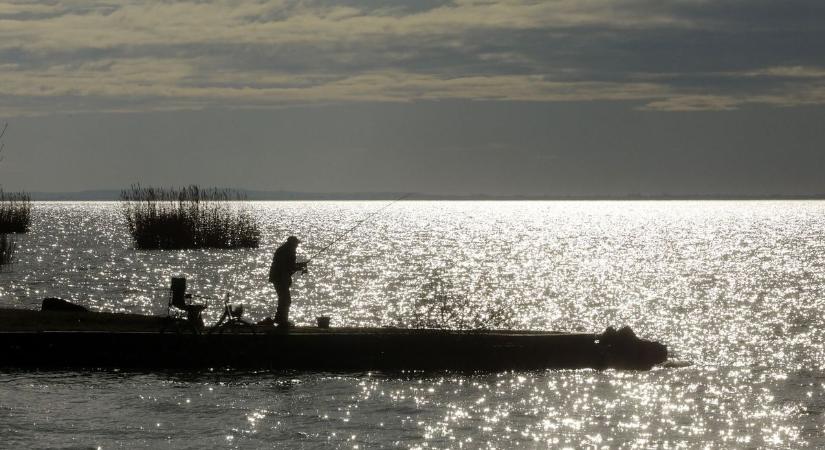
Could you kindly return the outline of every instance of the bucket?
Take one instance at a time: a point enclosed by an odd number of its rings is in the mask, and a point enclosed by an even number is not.
[[[321,317],[316,317],[316,320],[318,328],[326,329],[329,328],[330,324],[330,317],[326,316],[319,316]]]

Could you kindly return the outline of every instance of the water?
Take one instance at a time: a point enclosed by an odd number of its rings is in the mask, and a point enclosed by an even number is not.
[[[218,371],[198,373],[42,372],[0,371],[0,446],[159,447],[192,448],[215,447],[360,448],[733,447],[815,448],[825,446],[825,318],[825,269],[825,202],[404,202],[395,205],[354,231],[349,239],[312,261],[309,274],[295,279],[292,318],[299,324],[310,324],[317,315],[332,315],[334,325],[403,325],[438,322],[451,326],[491,323],[521,328],[597,332],[609,325],[630,325],[640,336],[666,342],[680,367],[643,372],[551,371],[480,374],[287,373]],[[291,233],[304,238],[298,253],[309,256],[384,203],[378,202],[264,202],[246,204],[264,227],[261,249],[220,251],[133,251],[117,203],[37,203],[32,233],[20,239],[19,261],[11,272],[0,273],[0,305],[35,309],[46,295],[69,298],[97,310],[165,314],[168,278],[183,273],[196,293],[217,299],[226,292],[246,304],[249,317],[258,319],[274,313],[274,292],[265,280],[273,249]],[[460,313],[451,319],[433,315],[442,305]],[[206,322],[217,320],[220,304],[213,300]]]

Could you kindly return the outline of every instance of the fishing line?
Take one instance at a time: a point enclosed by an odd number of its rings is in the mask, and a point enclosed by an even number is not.
[[[407,193],[396,199],[368,215],[343,233],[338,236],[326,246],[317,252],[305,262],[308,263],[317,257],[337,243],[343,240],[343,238],[374,216],[398,202],[403,200],[413,194],[411,193]]]

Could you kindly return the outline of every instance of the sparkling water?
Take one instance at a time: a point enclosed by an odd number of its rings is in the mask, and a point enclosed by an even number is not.
[[[36,309],[44,296],[63,297],[100,311],[166,314],[170,276],[186,275],[190,290],[211,306],[204,312],[207,323],[217,320],[225,293],[246,306],[246,316],[256,321],[274,314],[275,293],[266,278],[273,251],[288,235],[300,236],[299,259],[311,259],[308,274],[295,277],[291,318],[299,325],[311,325],[319,315],[332,316],[332,326],[476,326],[599,332],[607,326],[630,325],[639,336],[668,344],[674,364],[648,372],[548,371],[464,374],[448,373],[310,373],[207,371],[193,373],[93,371],[64,372],[0,370],[0,447],[160,447],[399,448],[696,447],[822,447],[825,443],[825,319],[825,251],[825,201],[518,202],[431,202],[405,201],[376,214],[323,253],[315,254],[386,202],[251,202],[234,205],[254,214],[262,228],[262,248],[238,250],[134,251],[118,203],[36,203],[31,233],[18,237],[18,263],[0,274],[0,306]]]

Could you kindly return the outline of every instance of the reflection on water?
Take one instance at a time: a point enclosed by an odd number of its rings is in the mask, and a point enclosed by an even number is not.
[[[768,446],[798,448],[813,438],[821,441],[821,408],[825,395],[822,384],[806,388],[821,407],[815,418],[802,404],[775,396],[784,389],[786,377],[772,370],[690,368],[639,373],[580,371],[531,372],[467,375],[331,374],[211,373],[185,377],[156,374],[3,373],[1,431],[7,445],[67,445],[112,447],[122,443],[141,447],[172,446],[198,447],[226,443],[243,447],[333,444],[350,448],[444,448],[585,447],[696,447],[706,444],[727,448]]]
[[[414,322],[426,302],[441,298],[475,311],[488,310],[506,314],[508,323],[520,328],[599,331],[608,325],[629,324],[640,336],[664,341],[687,367],[640,373],[569,371],[460,375],[328,375],[253,373],[160,374],[0,372],[0,433],[11,445],[112,446],[126,442],[144,446],[225,444],[244,447],[289,442],[311,447],[331,441],[335,446],[449,448],[672,446],[775,447],[822,446],[825,403],[823,301],[825,202],[402,202],[383,212],[311,263],[309,274],[296,279],[292,317],[298,324],[310,324],[317,315],[332,315],[334,325],[396,325]],[[225,251],[133,251],[116,203],[38,203],[32,233],[21,240],[19,262],[12,273],[0,273],[0,305],[35,308],[44,296],[61,296],[100,310],[165,313],[168,278],[182,272],[196,293],[219,299],[226,290],[243,302],[254,320],[274,312],[274,293],[265,278],[272,251],[287,235],[296,234],[304,241],[299,251],[309,256],[383,204],[370,202],[265,202],[248,204],[263,225],[262,249]],[[215,301],[206,319],[215,321],[221,310]]]

